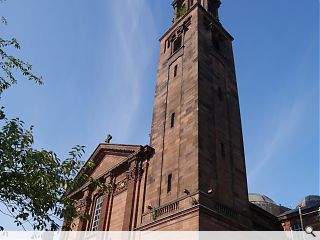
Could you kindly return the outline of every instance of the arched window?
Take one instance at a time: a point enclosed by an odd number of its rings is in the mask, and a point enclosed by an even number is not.
[[[98,231],[100,220],[102,206],[103,200],[103,196],[100,196],[96,199],[94,212],[92,226],[91,230],[94,231]]]

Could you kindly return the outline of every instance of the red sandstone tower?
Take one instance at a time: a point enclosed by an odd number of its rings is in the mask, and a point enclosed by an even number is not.
[[[233,37],[223,28],[218,16],[219,0],[190,1],[186,0],[175,0],[173,6],[175,11],[173,24],[170,28],[160,39],[161,46],[155,97],[151,137],[151,145],[155,150],[155,154],[151,161],[147,185],[148,189],[146,199],[151,206],[157,208],[174,202],[178,199],[186,198],[199,203],[199,207],[194,214],[194,220],[190,220],[194,230],[215,228],[220,229],[226,229],[224,223],[216,224],[216,217],[218,209],[231,218],[239,214],[247,214],[249,210],[245,163],[239,105],[232,46]],[[183,229],[188,230],[189,226]]]
[[[86,222],[75,221],[74,230],[195,230],[281,230],[275,217],[252,204],[248,200],[247,182],[239,104],[232,46],[233,38],[223,27],[219,20],[218,11],[221,0],[173,0],[174,20],[172,25],[160,40],[160,54],[154,104],[150,147],[113,144],[100,144],[88,161],[96,163],[96,168],[89,173],[92,177],[113,185],[113,190],[102,195],[97,191],[90,191],[86,185],[67,194],[78,200],[78,210],[80,215],[87,214],[91,216],[91,220]]]

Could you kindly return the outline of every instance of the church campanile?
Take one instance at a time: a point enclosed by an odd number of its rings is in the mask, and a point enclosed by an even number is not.
[[[109,191],[101,193],[100,189],[91,189],[88,182],[79,188],[67,190],[66,195],[75,200],[79,218],[70,223],[65,221],[66,226],[71,225],[72,230],[91,231],[118,231],[147,230],[151,231],[164,230],[168,231],[265,230],[282,230],[276,217],[249,202],[238,94],[232,46],[233,38],[223,27],[219,19],[218,10],[221,4],[220,0],[174,0],[172,5],[174,9],[173,24],[160,40],[160,54],[154,104],[150,146],[102,143],[95,150],[79,174],[86,173],[91,177],[111,186]],[[93,162],[96,168],[87,170],[86,165]],[[91,216],[88,220],[82,221],[80,216]]]
[[[219,0],[175,0],[172,4],[174,8],[174,17],[173,24],[170,28],[160,39],[161,46],[155,95],[150,145],[155,149],[155,154],[150,162],[148,174],[146,198],[149,206],[156,209],[178,201],[187,204],[189,200],[196,211],[195,218],[199,218],[197,223],[194,230],[229,229],[226,223],[216,220],[222,217],[231,221],[234,217],[248,214],[249,210],[248,195],[245,162],[240,114],[237,86],[232,46],[233,38],[223,27],[219,20],[218,9],[221,4]]]

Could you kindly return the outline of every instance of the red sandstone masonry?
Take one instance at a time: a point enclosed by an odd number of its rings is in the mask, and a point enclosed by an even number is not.
[[[178,231],[219,230],[278,230],[279,225],[275,218],[249,204],[239,104],[232,47],[232,38],[221,25],[217,18],[218,0],[193,1],[194,5],[190,6],[191,1],[183,0],[175,0],[173,4],[176,13],[174,23],[160,40],[160,52],[151,131],[151,147],[147,146],[108,144],[100,144],[89,160],[97,163],[95,170],[91,172],[91,177],[103,179],[113,185],[112,192],[105,195],[99,226],[99,230],[117,231],[126,230]],[[89,193],[86,184],[79,189],[74,190],[68,194],[78,200],[80,214],[93,214],[97,192]],[[89,230],[93,220],[84,223],[75,220],[77,230]],[[188,10],[184,16],[178,17],[178,6],[184,3]],[[182,46],[174,52],[175,40],[181,38]],[[168,177],[171,173],[173,182],[168,192]],[[213,40],[217,36],[220,47],[215,46]],[[171,119],[174,112],[174,127]]]

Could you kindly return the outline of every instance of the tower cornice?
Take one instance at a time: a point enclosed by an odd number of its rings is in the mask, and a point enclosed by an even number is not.
[[[178,20],[175,22],[174,23],[160,38],[159,41],[160,41],[170,32],[185,20],[187,15],[194,9],[199,5],[201,4],[197,3],[195,4],[186,12],[184,16],[183,16]]]

